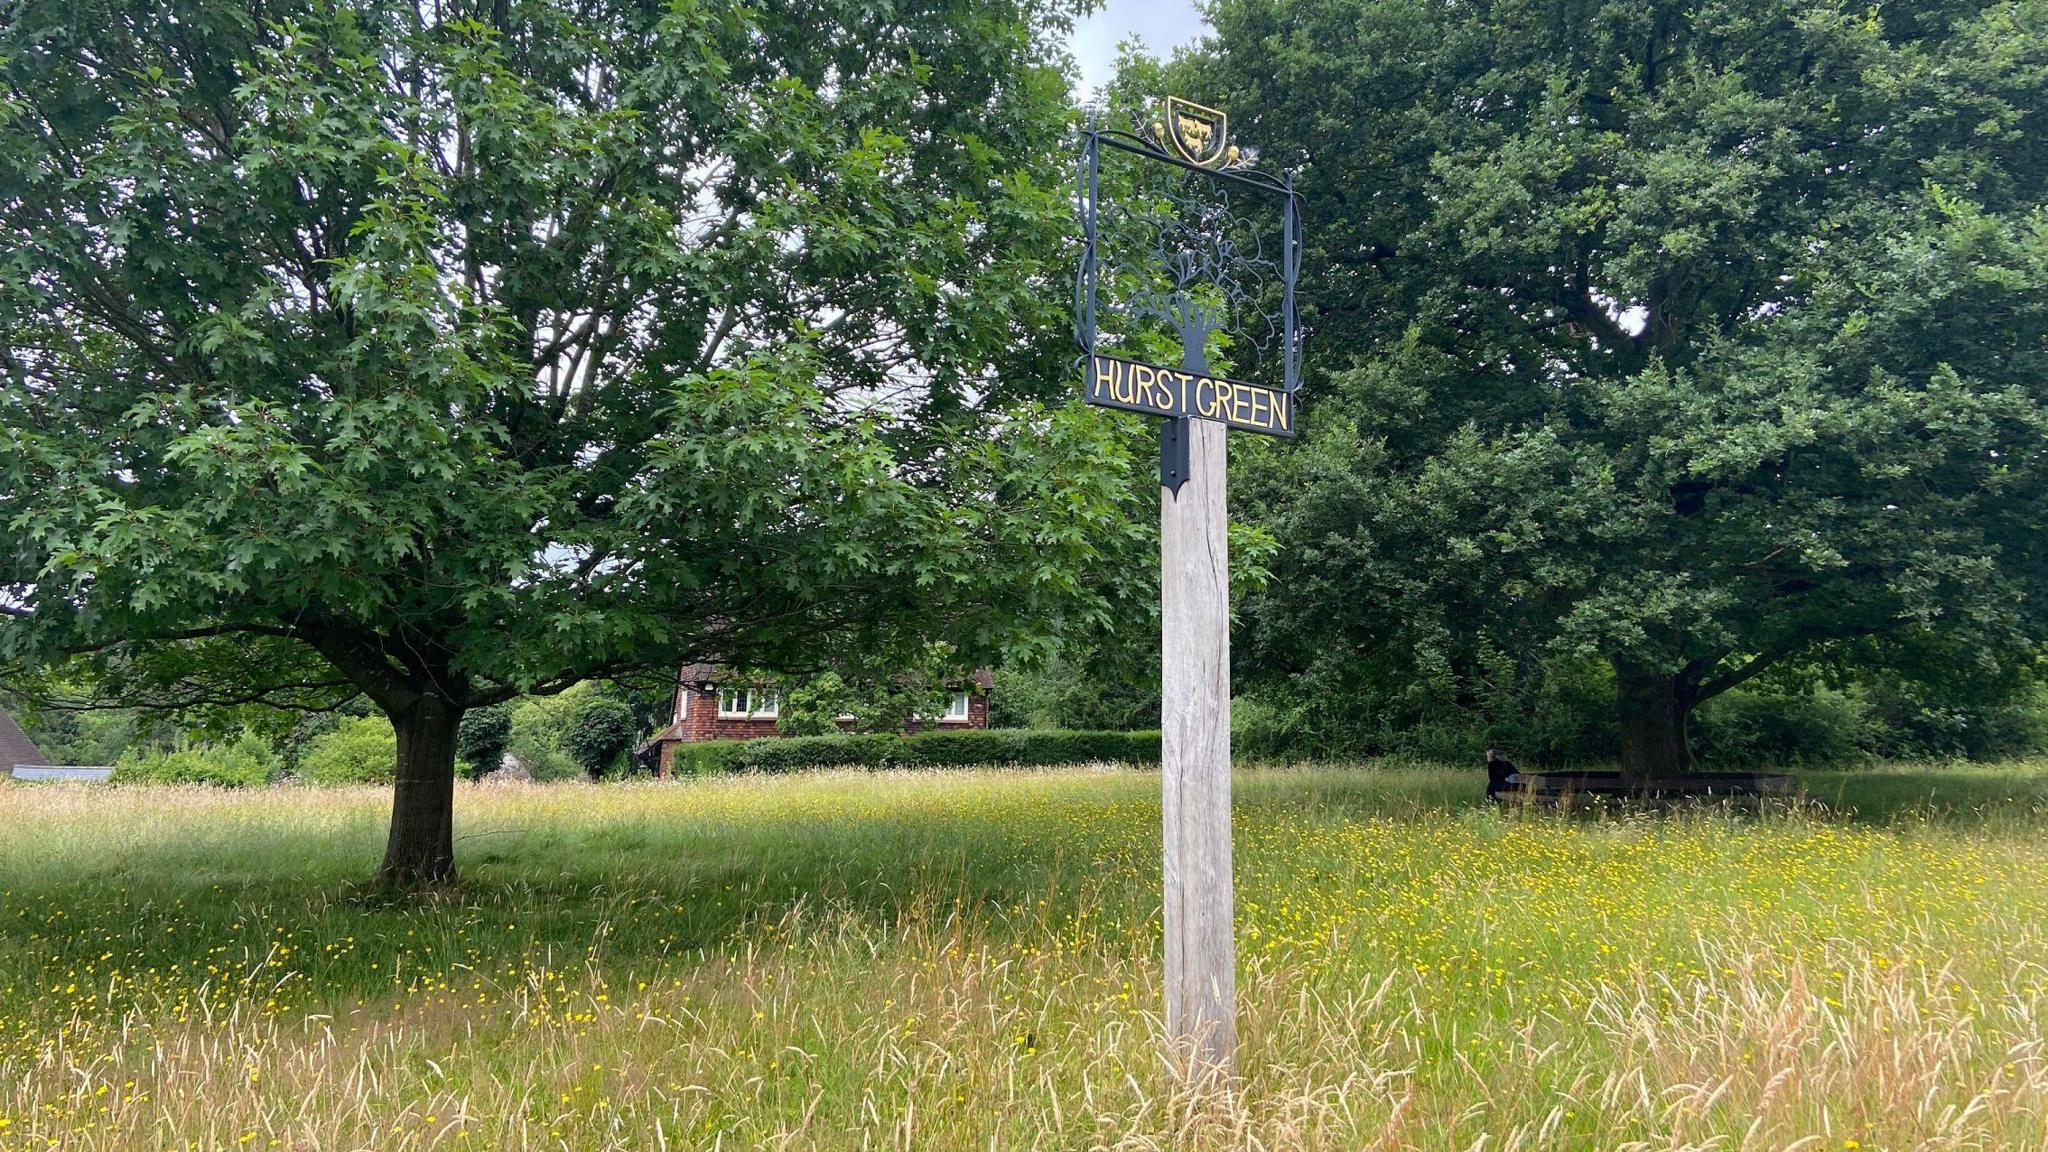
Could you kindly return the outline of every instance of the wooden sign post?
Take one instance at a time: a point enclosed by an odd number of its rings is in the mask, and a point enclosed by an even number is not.
[[[1299,217],[1292,185],[1241,169],[1250,160],[1227,142],[1227,121],[1220,111],[1169,98],[1162,122],[1140,127],[1142,136],[1089,130],[1082,155],[1080,194],[1084,248],[1076,289],[1076,327],[1087,356],[1086,398],[1091,403],[1166,417],[1160,433],[1161,529],[1163,902],[1166,1021],[1169,1040],[1192,1061],[1190,1074],[1204,1081],[1232,1076],[1237,1045],[1231,816],[1229,578],[1226,496],[1227,434],[1232,427],[1283,437],[1294,435],[1299,337],[1295,322],[1294,289],[1300,250]],[[1135,290],[1145,302],[1126,311],[1127,316],[1170,322],[1180,333],[1184,358],[1178,371],[1096,351],[1100,148],[1105,144],[1203,176],[1282,195],[1279,260],[1245,256],[1233,232],[1247,223],[1214,204],[1189,207],[1196,220],[1150,221],[1147,263],[1171,282],[1165,290]],[[1263,266],[1281,282],[1280,309],[1267,326],[1279,335],[1280,388],[1213,376],[1207,362],[1207,341],[1249,298],[1232,299],[1228,287],[1254,279]]]
[[[1226,498],[1227,429],[1222,423],[1186,418],[1187,477],[1178,492],[1161,485],[1162,747],[1165,995],[1167,1029],[1177,1043],[1192,1043],[1195,1059],[1212,1068],[1230,1070],[1236,1045],[1230,761],[1229,583]]]

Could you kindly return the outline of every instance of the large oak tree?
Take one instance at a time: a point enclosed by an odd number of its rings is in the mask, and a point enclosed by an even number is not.
[[[465,710],[590,678],[697,660],[794,669],[944,642],[967,661],[1056,632],[1068,615],[1093,612],[1086,570],[1125,533],[1124,454],[1099,420],[1027,403],[1063,380],[1066,85],[1058,47],[1071,13],[1036,0],[765,0],[27,0],[5,5],[0,39],[0,661],[20,672],[81,659],[106,694],[168,705],[268,704],[320,709],[363,694],[397,726],[399,768],[384,876],[399,883],[450,877],[455,732]]]
[[[1989,662],[2041,638],[2048,566],[2048,207],[2048,9],[2036,0],[1920,0],[1877,6],[1810,0],[1217,0],[1214,37],[1182,73],[1196,97],[1229,106],[1235,135],[1264,147],[1264,165],[1296,168],[1306,197],[1312,367],[1303,452],[1239,484],[1246,508],[1267,507],[1281,545],[1245,647],[1257,673],[1361,684],[1386,669],[1474,682],[1550,659],[1597,659],[1612,666],[1625,770],[1646,777],[1687,765],[1686,718],[1696,704],[1785,662],[1874,638],[1942,635],[1949,650]]]

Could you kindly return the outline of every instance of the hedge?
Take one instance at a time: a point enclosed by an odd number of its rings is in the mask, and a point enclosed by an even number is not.
[[[931,768],[981,766],[1050,766],[1095,762],[1157,763],[1161,757],[1159,731],[972,730],[932,732],[909,736],[883,734],[772,738],[738,741],[705,741],[677,744],[673,771],[679,775],[709,775],[734,772],[785,772],[822,768]]]
[[[122,783],[161,784],[197,783],[228,787],[260,787],[269,783],[276,771],[275,756],[261,740],[246,736],[232,744],[206,745],[170,752],[144,750],[132,751],[115,762],[113,780]]]

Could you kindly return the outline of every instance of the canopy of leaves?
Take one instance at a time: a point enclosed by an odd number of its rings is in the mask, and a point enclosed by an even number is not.
[[[941,635],[968,659],[1033,645],[1104,610],[1087,572],[1130,528],[1122,504],[1130,454],[1092,413],[1033,409],[1032,397],[1065,387],[1066,91],[1057,45],[1072,16],[1062,4],[522,0],[424,5],[393,0],[28,0],[0,28],[0,664],[34,667],[86,652],[105,690],[171,704],[330,706],[362,691],[394,715],[425,694],[468,707],[691,658],[786,668],[822,665],[834,650],[916,650]]]
[[[1440,684],[1461,703],[1538,678],[1544,660],[1589,659],[1672,681],[1683,707],[1789,659],[1940,632],[1957,658],[1992,666],[2043,631],[2048,458],[2048,11],[2038,2],[1921,0],[1875,7],[1794,0],[1668,1],[1218,0],[1214,37],[1176,80],[1231,110],[1233,133],[1297,175],[1308,204],[1309,427],[1299,452],[1238,481],[1280,543],[1269,586],[1253,603],[1245,653],[1259,672],[1314,679],[1329,698],[1350,701],[1346,685]]]

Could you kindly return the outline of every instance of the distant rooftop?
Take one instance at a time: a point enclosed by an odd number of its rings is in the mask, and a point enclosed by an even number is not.
[[[5,709],[0,707],[0,776],[7,775],[15,765],[46,765],[49,761],[31,741]]]

